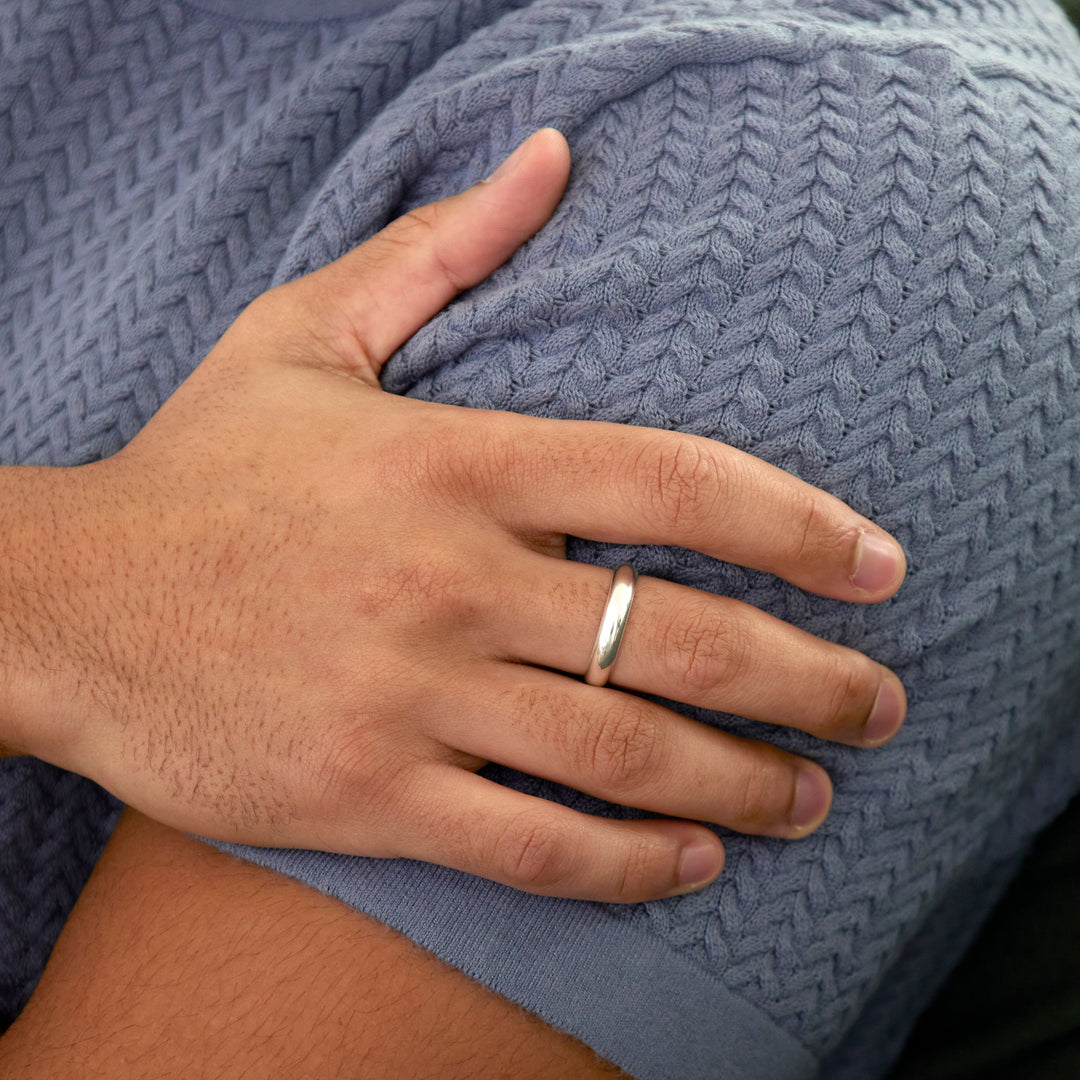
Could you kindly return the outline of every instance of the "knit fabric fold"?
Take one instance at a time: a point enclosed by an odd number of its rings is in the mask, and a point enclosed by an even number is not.
[[[385,920],[460,968],[586,1042],[642,1080],[811,1077],[864,1080],[883,1073],[919,1010],[975,932],[1035,834],[1080,787],[1080,580],[1080,194],[1070,182],[1080,160],[1080,42],[1051,3],[977,0],[671,0],[407,0],[372,21],[250,22],[176,4],[28,1],[0,6],[0,460],[73,465],[115,452],[145,423],[254,295],[332,260],[406,210],[480,180],[530,131],[551,124],[568,136],[574,160],[569,188],[552,221],[502,268],[426,325],[384,368],[387,390],[454,404],[678,429],[729,442],[831,491],[899,537],[909,558],[909,577],[893,601],[871,607],[840,604],[682,549],[570,543],[570,555],[737,597],[894,667],[909,691],[909,720],[889,746],[867,752],[673,703],[694,718],[810,756],[831,772],[835,804],[823,828],[799,843],[724,834],[729,860],[718,882],[690,896],[628,907],[537,898],[427,864],[229,846]],[[0,806],[18,807],[19,829],[51,812],[59,839],[39,856],[87,869],[117,807],[98,788],[45,767],[0,762]],[[77,872],[59,887],[10,825],[0,908],[0,967],[23,957],[5,1005],[13,1013],[34,983],[25,958],[46,955],[58,927],[25,923],[29,879],[60,909],[75,896]],[[632,812],[492,765],[488,776],[588,811],[628,817]]]

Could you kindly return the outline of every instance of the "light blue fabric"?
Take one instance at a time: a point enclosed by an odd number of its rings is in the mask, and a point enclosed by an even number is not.
[[[432,321],[385,368],[390,391],[484,408],[676,428],[726,440],[833,492],[898,536],[909,555],[909,580],[891,603],[848,607],[683,550],[572,544],[570,555],[740,597],[816,633],[861,649],[900,672],[911,699],[906,729],[884,749],[863,752],[697,710],[690,715],[806,753],[830,770],[837,795],[828,823],[798,844],[726,834],[728,866],[716,884],[694,895],[631,908],[541,899],[425,864],[233,848],[383,918],[465,971],[590,1044],[642,1080],[813,1077],[866,1080],[882,1074],[912,1021],[1008,880],[1031,837],[1080,786],[1080,580],[1080,192],[1080,45],[1061,12],[1048,3],[839,0],[407,1],[369,23],[267,24],[140,0],[115,5],[29,1],[0,8],[0,228],[0,460],[69,464],[111,454],[140,428],[255,294],[338,256],[405,210],[483,178],[529,132],[549,124],[567,134],[575,160],[568,192],[551,223],[503,268]],[[490,776],[598,813],[628,812],[493,766]],[[0,773],[2,807],[34,807],[11,770]],[[53,815],[81,822],[91,812],[66,788]]]
[[[353,22],[353,31],[361,28],[362,23],[393,8],[399,0],[190,0],[189,6],[210,14],[215,14],[249,21],[280,22],[317,22],[336,19],[347,19]]]

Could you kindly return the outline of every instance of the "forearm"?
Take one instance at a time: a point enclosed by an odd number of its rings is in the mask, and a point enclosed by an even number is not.
[[[376,1080],[513,1078],[517,1080],[589,1080],[624,1075],[582,1045],[447,966],[384,926],[298,883],[234,859],[128,811],[66,926],[31,1003],[0,1043],[0,1072],[13,1078],[108,1077],[113,1080],[169,1076],[353,1077]]]

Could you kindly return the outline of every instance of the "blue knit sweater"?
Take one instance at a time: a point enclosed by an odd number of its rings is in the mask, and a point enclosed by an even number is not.
[[[113,453],[143,425],[255,295],[338,256],[408,208],[466,187],[537,127],[554,125],[569,137],[575,166],[554,220],[504,267],[423,328],[384,369],[389,390],[469,406],[676,428],[725,440],[835,493],[902,540],[911,572],[895,600],[872,608],[839,604],[684,550],[571,543],[571,555],[737,596],[894,667],[911,697],[907,726],[889,746],[867,752],[684,707],[697,718],[807,754],[830,770],[837,794],[827,824],[800,843],[727,835],[728,865],[718,882],[694,895],[628,907],[539,898],[427,864],[233,848],[367,910],[645,1080],[868,1080],[884,1071],[916,1014],[990,909],[1032,837],[1080,786],[1080,188],[1080,43],[1049,0],[403,0],[267,0],[260,22],[255,0],[4,0],[0,5],[0,463],[81,463]],[[119,807],[93,784],[35,761],[0,762],[0,1004],[10,1016],[22,1005]],[[571,791],[492,767],[493,777],[597,813],[627,814]]]

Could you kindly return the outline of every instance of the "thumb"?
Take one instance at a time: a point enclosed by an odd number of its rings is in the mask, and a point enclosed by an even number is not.
[[[548,221],[564,191],[569,172],[569,149],[561,133],[547,127],[529,137],[486,180],[459,194],[409,212],[361,245],[329,265],[285,287],[296,290],[293,299],[322,323],[319,341],[332,343],[335,358],[348,373],[375,382],[387,358],[460,292],[484,279]]]

